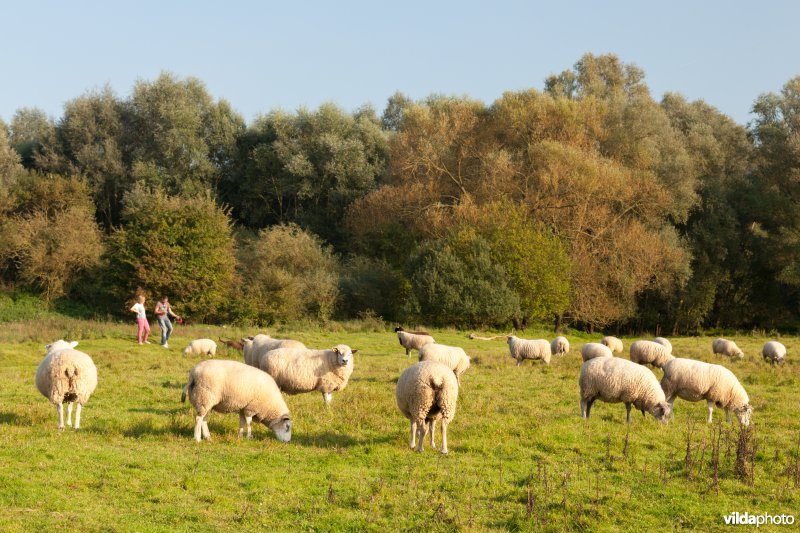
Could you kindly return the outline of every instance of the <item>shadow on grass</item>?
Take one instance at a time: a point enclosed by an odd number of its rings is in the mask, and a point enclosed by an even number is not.
[[[385,436],[369,439],[356,439],[350,436],[342,434],[330,432],[322,433],[293,435],[291,442],[303,446],[326,448],[335,447],[346,448],[374,444],[380,444],[393,441],[395,437],[389,436]]]
[[[162,382],[161,386],[164,388],[168,388],[181,390],[186,385],[186,381],[177,381],[167,380],[163,382]]]
[[[171,435],[183,437],[191,433],[191,430],[174,418],[164,425],[156,425],[150,420],[145,420],[137,422],[122,431],[122,433],[125,437],[138,438],[146,436],[156,436]]]
[[[18,425],[19,418],[17,414],[12,412],[0,412],[0,424],[11,425]]]
[[[171,409],[142,408],[132,408],[128,409],[129,412],[140,413],[145,413],[159,415],[175,415],[181,413],[185,411],[185,406],[183,407],[178,407]]]

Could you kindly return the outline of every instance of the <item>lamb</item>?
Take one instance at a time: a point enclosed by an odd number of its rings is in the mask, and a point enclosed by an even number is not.
[[[599,357],[613,357],[613,353],[611,348],[604,344],[598,343],[585,343],[581,350],[581,355],[584,362]]]
[[[454,373],[447,365],[433,361],[421,361],[407,368],[399,378],[396,387],[396,397],[398,408],[411,423],[410,448],[419,452],[423,451],[423,442],[426,432],[430,431],[430,446],[435,449],[434,435],[436,420],[441,419],[442,447],[441,454],[448,454],[447,435],[447,427],[455,415],[459,385]],[[417,446],[416,440],[418,436],[419,441]]]
[[[764,359],[772,364],[781,364],[784,362],[786,354],[786,348],[782,343],[775,341],[770,341],[764,344],[762,351],[762,355]]]
[[[213,340],[206,338],[192,340],[187,347],[183,351],[184,356],[192,354],[215,356],[217,345]]]
[[[550,362],[552,353],[551,343],[544,339],[534,339],[532,340],[519,338],[513,335],[509,335],[506,337],[509,348],[511,357],[517,361],[517,366],[521,365],[525,359],[537,360],[538,359],[543,360],[547,365]]]
[[[252,437],[251,423],[253,419],[271,429],[279,441],[288,443],[291,439],[292,424],[289,410],[273,378],[266,373],[237,361],[225,360],[205,360],[194,366],[189,372],[189,379],[182,393],[181,402],[185,402],[187,394],[196,413],[195,418],[194,438],[199,443],[202,438],[211,439],[207,421],[208,415],[212,410],[223,413],[238,412],[240,417],[239,438],[247,427],[247,439]]]
[[[565,337],[561,336],[557,336],[551,343],[551,351],[553,355],[565,355],[569,352],[570,348],[569,341]]]
[[[727,340],[723,338],[718,338],[712,342],[712,349],[714,354],[721,354],[733,359],[742,359],[744,355],[741,349],[740,350],[734,341]]]
[[[97,370],[90,356],[74,349],[78,345],[78,341],[68,342],[60,340],[45,346],[46,356],[38,366],[35,378],[35,384],[40,393],[56,406],[59,421],[58,426],[59,430],[64,430],[63,403],[67,401],[67,425],[72,427],[72,412],[73,404],[77,403],[74,429],[79,429],[82,409],[96,388],[98,381]]]
[[[623,345],[622,341],[618,338],[613,336],[606,336],[601,340],[601,344],[605,345],[610,349],[612,353],[614,352],[623,353]]]
[[[711,424],[713,408],[715,404],[726,411],[726,420],[730,423],[730,411],[734,412],[742,425],[748,426],[752,412],[747,393],[732,372],[723,366],[690,359],[676,358],[669,362],[663,367],[664,373],[661,382],[668,403],[672,406],[676,396],[688,401],[695,401],[706,400],[708,408],[708,415],[707,422]]]
[[[347,385],[354,368],[354,356],[359,350],[353,350],[347,345],[340,344],[328,350],[319,350],[303,348],[279,348],[265,353],[259,360],[259,368],[273,377],[281,391],[291,394],[296,394],[314,391],[318,391],[322,393],[326,405],[330,404],[333,392],[343,390]]]
[[[646,410],[661,423],[667,423],[671,412],[671,406],[667,401],[655,375],[648,369],[625,359],[613,357],[598,357],[584,362],[579,376],[581,416],[588,420],[592,405],[596,399],[611,403],[624,402],[627,412],[626,422],[630,423],[631,404],[644,414]]]
[[[457,381],[460,386],[460,377],[470,366],[470,358],[462,348],[433,343],[425,345],[419,350],[419,361],[435,361],[447,365],[454,373]]]
[[[306,349],[306,347],[302,342],[290,339],[277,339],[265,334],[259,334],[253,337],[249,337],[242,339],[243,343],[243,352],[245,363],[251,366],[259,367],[259,359],[267,352],[280,348]]]
[[[663,337],[657,337],[653,339],[653,342],[660,344],[666,349],[667,353],[671,355],[672,353],[672,347],[671,342],[667,339]]]
[[[666,363],[674,358],[663,345],[653,341],[639,340],[631,344],[630,349],[630,360],[641,365],[651,364],[652,366],[662,368]]]
[[[435,342],[434,338],[429,333],[422,331],[411,332],[404,330],[400,325],[394,329],[397,334],[400,344],[406,351],[406,355],[409,356],[412,349],[420,350],[424,346]]]

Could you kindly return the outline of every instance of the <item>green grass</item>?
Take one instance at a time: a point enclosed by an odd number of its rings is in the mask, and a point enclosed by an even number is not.
[[[192,408],[178,400],[189,369],[200,359],[183,357],[181,350],[192,337],[240,336],[245,331],[218,327],[179,327],[168,351],[155,344],[141,347],[134,342],[134,326],[54,318],[33,322],[3,324],[0,339],[0,530],[309,530],[569,530],[586,531],[691,529],[723,530],[722,516],[733,511],[792,513],[798,508],[799,371],[797,338],[782,338],[790,353],[785,366],[772,369],[757,357],[765,337],[735,336],[748,357],[740,363],[723,362],[710,354],[711,338],[673,338],[674,354],[724,363],[736,373],[750,394],[757,447],[753,484],[739,480],[734,472],[738,426],[724,424],[724,412],[716,410],[714,425],[705,424],[705,403],[676,402],[675,423],[665,426],[633,414],[629,434],[623,405],[596,403],[588,422],[579,417],[577,377],[580,367],[579,345],[600,336],[570,336],[573,351],[547,365],[529,362],[517,369],[503,341],[468,340],[466,332],[434,330],[438,342],[461,345],[473,356],[473,366],[463,377],[456,416],[448,431],[450,454],[446,457],[428,448],[420,455],[408,449],[409,422],[396,409],[393,383],[410,362],[390,331],[362,331],[358,323],[270,330],[322,348],[342,342],[360,350],[348,389],[335,394],[331,409],[326,409],[319,393],[286,397],[294,422],[292,443],[281,444],[261,425],[254,427],[254,440],[237,439],[238,416],[214,414],[210,419],[212,442],[194,443]],[[62,337],[80,340],[79,348],[94,357],[100,384],[83,413],[82,430],[57,431],[55,410],[37,391],[32,381],[45,344]],[[712,482],[712,435],[721,427],[718,486]],[[240,359],[240,354],[222,348],[216,356]],[[525,337],[552,336],[551,332],[528,330]],[[691,461],[686,462],[688,429]]]

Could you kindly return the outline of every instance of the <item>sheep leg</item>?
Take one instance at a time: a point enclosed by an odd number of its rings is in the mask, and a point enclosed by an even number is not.
[[[207,414],[203,417],[202,424],[202,432],[203,438],[208,439],[210,439],[210,432],[208,426],[207,419],[208,413],[205,413]]]
[[[627,414],[626,419],[626,423],[629,424],[630,424],[630,417],[631,407],[631,403],[627,402],[625,404]]]
[[[201,442],[201,436],[203,421],[203,417],[196,414],[195,419],[196,422],[194,430],[194,437],[197,442]]]
[[[590,416],[590,411],[595,400],[594,399],[590,399],[586,401],[586,418],[588,419]]]
[[[447,421],[443,419],[441,424],[442,438],[442,445],[441,454],[448,454],[447,439],[447,425],[448,425]]]
[[[56,408],[59,419],[58,429],[63,430],[64,428],[63,403],[56,404]]]
[[[411,350],[410,348],[406,348],[406,353],[407,357],[410,357]]]
[[[731,423],[730,410],[728,409],[725,410],[726,414],[726,422],[730,424]]]
[[[68,402],[67,405],[67,418],[66,425],[71,427],[72,425],[72,419],[73,403],[75,402]]]
[[[411,435],[410,448],[413,449],[416,447],[416,442],[417,424],[416,420],[411,420]]]
[[[240,422],[238,436],[240,438],[242,437],[244,432],[244,428],[246,424],[246,420],[244,415],[240,413]]]
[[[435,423],[436,423],[435,419],[432,419],[429,424],[430,438],[430,444],[431,448],[436,449],[434,435],[435,427]]]
[[[80,420],[82,408],[82,405],[79,403],[77,403],[76,408],[74,429],[79,429],[80,427]]]
[[[582,419],[586,419],[588,415],[587,412],[587,402],[582,398],[581,398],[579,404],[580,402],[580,407],[581,415]]]
[[[251,426],[253,417],[252,416],[248,416],[246,417],[247,431],[247,438],[250,439],[252,438],[252,428]]]
[[[708,410],[708,414],[707,423],[711,423],[712,421],[713,407],[713,402],[709,401],[707,403]]]
[[[522,363],[522,359],[517,359],[516,365],[517,367],[521,365]]]
[[[328,392],[323,392],[323,397],[326,404],[327,405],[329,405],[332,399],[332,393]]]
[[[421,423],[417,423],[418,440],[416,452],[422,452],[424,447],[423,446],[424,438],[426,434],[427,430],[427,425],[423,419]]]

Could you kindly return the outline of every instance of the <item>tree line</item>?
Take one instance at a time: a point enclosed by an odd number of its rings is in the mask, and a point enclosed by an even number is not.
[[[434,95],[419,101],[395,93],[380,114],[368,105],[350,113],[328,103],[314,110],[270,111],[249,124],[222,99],[215,100],[199,80],[164,73],[153,81],[138,81],[127,99],[106,88],[69,100],[57,121],[37,109],[21,108],[0,129],[0,279],[7,294],[34,293],[49,302],[70,300],[98,314],[119,314],[135,293],[168,294],[197,320],[266,324],[305,318],[320,320],[372,315],[395,321],[461,326],[523,326],[531,320],[581,328],[692,333],[709,327],[798,329],[800,312],[800,76],[788,81],[779,94],[763,94],[753,104],[754,121],[743,127],[708,104],[669,93],[656,102],[645,83],[642,70],[611,55],[585,55],[570,69],[546,79],[543,90],[509,91],[489,105],[471,98]]]

